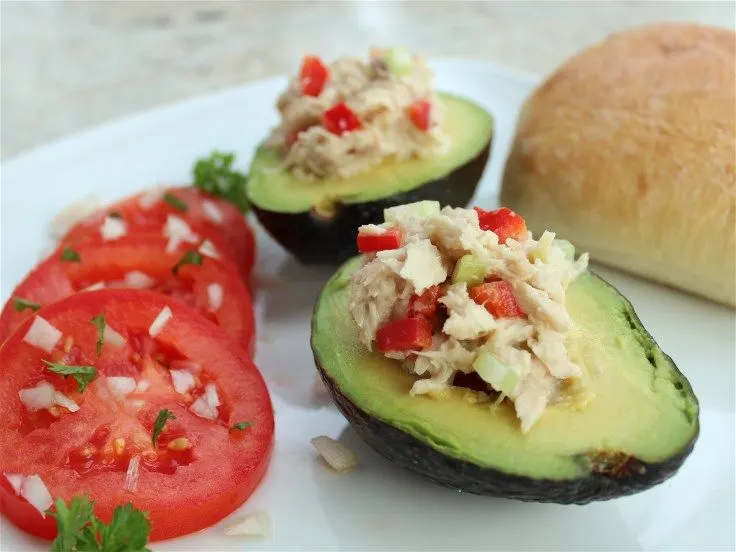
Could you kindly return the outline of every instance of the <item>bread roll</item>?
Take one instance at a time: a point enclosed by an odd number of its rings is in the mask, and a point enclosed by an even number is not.
[[[734,306],[736,302],[736,189],[735,170],[736,84],[735,33],[729,30],[686,24],[666,24],[621,32],[580,53],[562,66],[536,90],[523,107],[504,175],[500,202],[523,215],[535,234],[549,228],[588,252],[594,260]]]

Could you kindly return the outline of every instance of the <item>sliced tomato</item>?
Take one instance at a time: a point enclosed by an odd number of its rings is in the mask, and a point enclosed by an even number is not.
[[[471,288],[470,293],[471,298],[477,303],[484,306],[495,318],[523,317],[525,314],[514,297],[513,290],[509,282],[499,280],[499,281],[488,282]]]
[[[255,489],[267,469],[274,438],[274,422],[271,402],[262,376],[243,350],[218,327],[195,311],[160,294],[143,290],[102,290],[74,295],[41,309],[0,347],[0,406],[4,423],[0,424],[0,474],[39,475],[53,499],[60,497],[67,501],[86,493],[95,503],[96,515],[108,522],[116,505],[129,502],[150,515],[153,540],[179,536],[208,527],[238,508]],[[56,531],[53,518],[40,514],[0,476],[0,508],[4,516],[25,531],[44,538],[52,538]],[[80,407],[75,412],[58,405],[32,412],[20,399],[19,391],[37,386],[45,381]],[[94,366],[98,375],[80,394],[76,380],[53,373],[44,360],[72,366]],[[24,340],[32,325],[44,319],[61,334],[49,353]],[[115,345],[105,341],[99,357],[97,353],[98,329],[91,319],[104,313],[106,331],[115,330],[123,339]],[[189,390],[176,392],[172,377],[176,369],[189,370],[192,376]],[[167,421],[155,444],[151,441],[155,418],[165,408],[176,417]],[[149,335],[150,327],[167,307],[171,314],[153,338]],[[136,385],[135,389],[121,392],[112,377],[127,378]],[[237,422],[251,422],[245,431],[231,429]]]
[[[353,131],[361,129],[363,125],[359,117],[347,104],[343,102],[335,105],[331,108],[325,111],[323,115],[323,125],[327,131],[337,135],[341,135]]]
[[[125,236],[114,241],[81,243],[74,248],[63,248],[55,252],[34,269],[14,291],[0,315],[0,344],[24,320],[34,314],[32,309],[16,309],[18,299],[41,305],[47,305],[90,286],[147,288],[170,296],[178,301],[196,309],[219,325],[252,355],[254,347],[255,324],[250,296],[235,266],[228,259],[216,259],[198,252],[196,244],[181,242],[174,251],[166,252],[167,240],[164,236],[139,234]],[[190,262],[180,265],[174,273],[174,266],[184,260]],[[77,260],[62,260],[66,257],[72,257]]]
[[[300,81],[302,94],[315,97],[320,95],[328,78],[329,73],[328,69],[319,57],[315,56],[305,56],[300,71]]]
[[[480,208],[475,207],[476,212],[478,213],[480,226],[482,230],[493,231],[498,237],[499,243],[503,244],[510,238],[519,241],[526,240],[528,233],[525,221],[522,217],[513,211],[507,208],[502,208],[492,211],[486,211]]]
[[[380,234],[375,234],[363,232],[359,232],[357,238],[357,246],[360,253],[368,253],[386,250],[398,249],[402,246],[403,238],[402,231],[398,228],[390,228]]]
[[[250,275],[255,259],[255,238],[242,213],[230,203],[192,187],[177,187],[165,189],[153,189],[115,203],[97,212],[78,223],[61,239],[62,243],[74,245],[87,240],[99,241],[104,239],[102,232],[103,224],[108,214],[118,218],[125,224],[125,235],[141,233],[156,233],[163,234],[170,216],[177,217],[186,223],[192,232],[189,241],[195,243],[204,239],[210,240],[221,252],[236,264],[245,279]]]
[[[416,317],[407,317],[393,321],[379,328],[376,334],[376,342],[378,350],[382,352],[395,351],[400,351],[405,352],[415,350],[419,350],[430,347],[432,339],[432,328],[428,320],[421,316]]]

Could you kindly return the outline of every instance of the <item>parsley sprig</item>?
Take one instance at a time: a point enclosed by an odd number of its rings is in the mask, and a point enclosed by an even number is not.
[[[146,546],[151,527],[148,514],[137,509],[130,503],[120,505],[114,510],[112,520],[106,524],[94,515],[94,503],[85,495],[73,497],[68,506],[62,498],[56,498],[55,511],[49,510],[48,514],[57,520],[58,534],[51,546],[51,552],[151,552]]]
[[[44,360],[48,367],[49,371],[56,373],[63,376],[71,376],[76,380],[78,392],[82,393],[91,382],[97,377],[98,373],[96,368],[92,366],[73,366],[60,363],[56,363]]]
[[[249,207],[246,192],[247,176],[232,168],[235,158],[234,153],[225,153],[214,150],[209,157],[198,159],[195,163],[193,168],[194,186],[212,194],[219,196],[232,203],[244,212],[248,211]]]

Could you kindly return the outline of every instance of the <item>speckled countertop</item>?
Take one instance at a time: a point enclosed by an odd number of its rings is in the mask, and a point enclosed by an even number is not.
[[[18,2],[4,0],[0,3],[1,41],[1,122],[0,153],[3,159],[75,131],[134,112],[261,77],[294,70],[305,51],[330,58],[348,52],[362,52],[369,46],[401,43],[431,55],[451,55],[488,59],[535,73],[547,73],[572,53],[617,29],[654,21],[687,20],[733,27],[736,16],[733,2],[554,2],[550,1],[508,2],[413,1],[311,2],[250,1],[246,2],[60,1]]]

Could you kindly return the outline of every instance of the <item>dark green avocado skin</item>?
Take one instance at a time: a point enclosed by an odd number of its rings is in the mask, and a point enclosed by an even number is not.
[[[470,462],[443,454],[414,437],[374,417],[358,407],[344,395],[314,354],[315,364],[336,405],[362,440],[377,452],[403,469],[443,486],[466,493],[525,501],[583,505],[595,501],[608,500],[641,492],[661,483],[675,475],[693,449],[700,429],[679,453],[661,463],[647,463],[623,454],[613,457],[598,457],[593,461],[588,457],[580,456],[580,462],[588,468],[588,473],[576,479],[560,480],[538,479],[510,474],[490,468],[481,467]],[[655,341],[641,323],[632,306],[627,300],[626,315],[632,327],[642,330],[648,340]],[[694,397],[688,382],[687,391]],[[668,355],[667,361],[674,363]]]
[[[316,215],[313,211],[300,213],[281,213],[262,209],[252,203],[252,208],[262,225],[270,235],[304,265],[337,265],[357,254],[356,231],[360,225],[383,222],[383,209],[390,207],[425,200],[437,200],[442,205],[464,207],[470,202],[487,163],[491,147],[490,143],[474,158],[443,177],[426,183],[411,190],[369,202],[350,204],[341,204],[334,216],[328,219]]]

